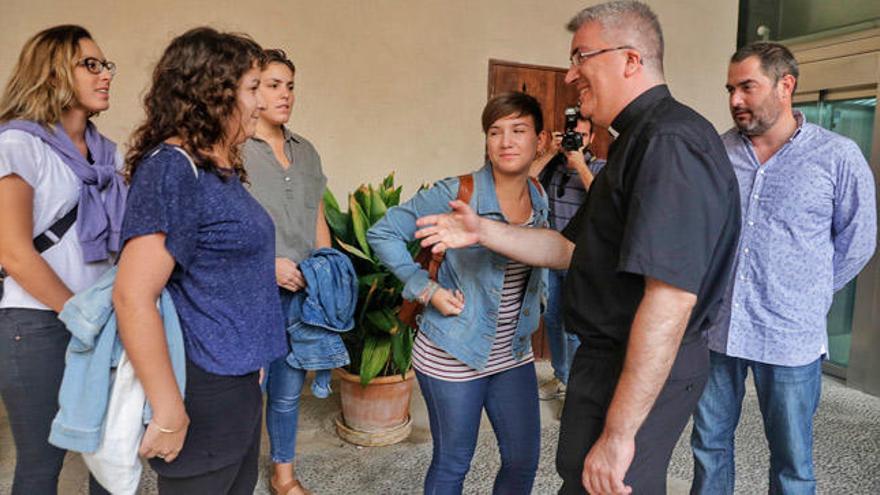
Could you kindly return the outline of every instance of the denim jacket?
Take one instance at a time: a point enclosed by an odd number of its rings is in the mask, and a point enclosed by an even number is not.
[[[117,322],[112,303],[112,291],[117,269],[113,267],[104,274],[88,289],[77,294],[66,303],[58,318],[65,323],[72,335],[65,357],[66,365],[59,393],[59,410],[52,423],[48,442],[58,447],[79,452],[93,453],[100,446],[103,433],[103,425],[113,379],[112,370],[116,367],[123,349],[117,334]],[[185,359],[183,337],[177,314],[169,293],[163,289],[158,305],[165,329],[166,339],[176,380],[183,395],[185,381]],[[145,403],[144,423],[149,422],[151,411]]]
[[[472,246],[464,248],[448,250],[438,273],[438,285],[449,290],[459,290],[464,294],[465,304],[462,313],[456,316],[444,316],[428,304],[420,317],[419,328],[430,340],[467,365],[477,370],[485,368],[495,337],[498,311],[508,259],[481,246]],[[407,249],[407,243],[414,239],[415,223],[419,217],[451,211],[447,204],[458,196],[459,178],[453,177],[439,181],[429,189],[421,191],[404,204],[389,209],[385,216],[368,231],[367,237],[370,246],[378,257],[404,284],[403,297],[409,300],[416,299],[426,286],[429,278],[428,272],[415,262]],[[527,286],[512,346],[513,357],[519,361],[530,349],[530,335],[538,328],[542,302],[546,299],[546,269],[533,267]],[[469,205],[482,217],[506,223],[497,198],[491,164],[474,172],[474,190]],[[529,188],[536,227],[548,226],[548,204],[544,193],[529,180]]]
[[[332,248],[322,248],[312,252],[310,256],[298,264],[306,283],[305,289],[294,293],[285,292],[286,298],[290,298],[287,317],[287,329],[291,351],[285,360],[291,367],[306,370],[324,370],[349,365],[350,359],[340,335],[354,327],[354,315],[358,294],[358,280],[353,265],[347,256]]]

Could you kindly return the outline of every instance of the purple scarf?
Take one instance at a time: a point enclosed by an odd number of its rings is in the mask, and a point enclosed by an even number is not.
[[[119,251],[121,226],[124,213],[127,190],[122,177],[116,170],[116,145],[98,132],[96,128],[91,122],[87,122],[85,133],[86,144],[94,163],[90,164],[73,143],[59,122],[53,133],[36,122],[24,120],[13,120],[0,125],[0,133],[10,129],[24,131],[41,139],[55,151],[82,182],[77,215],[77,232],[85,263],[101,261],[110,258],[110,253]]]

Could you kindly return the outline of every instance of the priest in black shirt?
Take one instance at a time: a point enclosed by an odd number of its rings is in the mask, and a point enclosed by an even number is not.
[[[560,429],[556,466],[564,482],[559,493],[665,493],[667,469],[671,453],[700,396],[708,373],[708,352],[704,333],[716,315],[735,255],[740,223],[738,185],[724,148],[713,126],[696,112],[673,99],[663,79],[663,38],[657,16],[644,4],[633,1],[616,1],[588,7],[572,19],[571,67],[565,80],[579,89],[581,114],[617,134],[604,168],[596,177],[585,203],[562,233],[547,229],[517,227],[477,217],[465,203],[452,202],[453,212],[419,219],[421,243],[437,251],[479,243],[507,257],[532,265],[569,270],[563,294],[565,324],[582,342],[572,366]]]

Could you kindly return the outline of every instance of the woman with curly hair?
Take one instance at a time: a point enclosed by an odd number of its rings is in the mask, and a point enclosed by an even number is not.
[[[159,494],[251,494],[257,482],[262,409],[259,370],[287,351],[279,294],[275,286],[274,227],[271,218],[242,185],[246,178],[238,147],[254,133],[263,103],[259,90],[262,49],[248,37],[198,27],[172,40],[158,63],[144,101],[146,118],[134,133],[126,164],[131,186],[122,232],[123,244],[113,298],[118,318],[120,337],[154,412],[139,449],[157,473]],[[181,323],[187,360],[185,394],[181,396],[174,375],[156,302],[163,288],[169,290]]]
[[[16,446],[16,464],[12,494],[55,494],[65,451],[48,444],[50,425],[58,409],[58,394],[65,366],[65,354],[71,335],[56,315],[75,292],[87,288],[112,266],[112,254],[119,249],[119,233],[124,207],[125,187],[118,170],[123,163],[115,144],[100,134],[89,118],[109,108],[109,92],[116,65],[108,61],[87,30],[77,25],[59,25],[40,32],[26,42],[0,100],[0,265],[8,275],[0,287],[0,391],[5,405]],[[107,493],[91,479],[91,493]]]

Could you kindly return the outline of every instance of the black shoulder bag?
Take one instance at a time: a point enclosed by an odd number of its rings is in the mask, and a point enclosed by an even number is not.
[[[37,252],[41,254],[59,242],[73,224],[77,218],[78,204],[60,219],[55,222],[47,231],[39,235],[33,239],[34,246]],[[0,298],[2,298],[3,292],[3,282],[7,274],[0,266]]]

